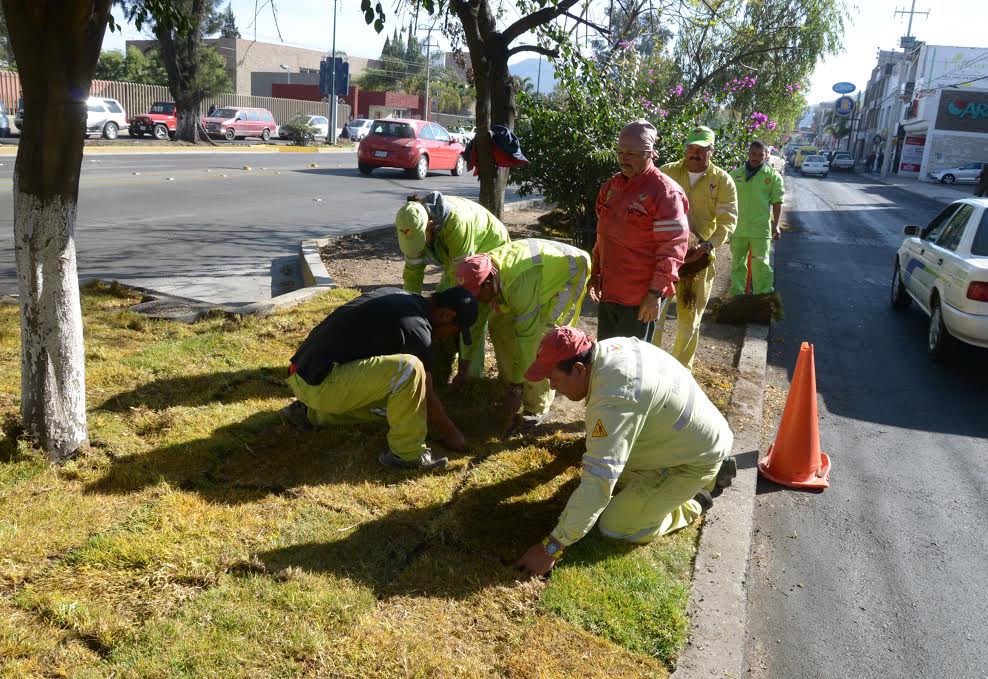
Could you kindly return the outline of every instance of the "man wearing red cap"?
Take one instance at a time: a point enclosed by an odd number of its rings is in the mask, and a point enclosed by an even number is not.
[[[586,446],[581,483],[571,496],[556,526],[543,541],[532,546],[517,564],[531,574],[542,575],[551,569],[565,548],[582,538],[596,523],[605,536],[642,545],[688,525],[713,504],[710,490],[721,484],[718,473],[730,453],[734,438],[725,419],[707,397],[686,368],[664,351],[638,338],[616,338],[595,343],[588,335],[575,328],[557,328],[546,335],[540,345],[536,359],[524,376],[528,381],[548,378],[551,386],[573,401],[586,400]]]
[[[687,250],[689,227],[686,216],[690,206],[684,192],[673,180],[660,173],[653,163],[656,130],[648,121],[639,120],[624,126],[618,140],[618,159],[621,171],[602,186],[596,202],[597,238],[593,251],[593,267],[590,284],[591,298],[599,300],[598,333],[602,339],[619,336],[637,337],[650,341],[653,335],[661,301],[672,296],[679,269]]]
[[[495,351],[500,377],[508,385],[504,405],[507,416],[513,421],[520,408],[524,406],[521,424],[528,427],[542,423],[555,397],[546,380],[526,382],[523,374],[535,357],[541,337],[549,329],[558,325],[572,325],[579,316],[590,271],[590,257],[586,252],[570,245],[542,239],[527,239],[512,242],[486,253],[467,257],[457,266],[457,282],[476,296],[481,305],[478,325],[490,313],[490,335]]]

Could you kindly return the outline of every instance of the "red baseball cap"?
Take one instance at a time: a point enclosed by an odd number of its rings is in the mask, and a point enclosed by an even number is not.
[[[588,350],[593,346],[594,340],[581,330],[571,327],[557,327],[545,335],[541,341],[535,360],[525,373],[525,379],[532,382],[536,382],[546,379],[559,362],[572,358]]]
[[[456,272],[457,283],[461,286],[465,288],[474,295],[478,294],[481,286],[490,274],[493,268],[493,262],[489,255],[485,254],[475,254],[464,259],[458,264]]]

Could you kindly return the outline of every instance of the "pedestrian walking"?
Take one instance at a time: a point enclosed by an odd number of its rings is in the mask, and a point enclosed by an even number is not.
[[[866,158],[866,168],[868,173],[874,172],[874,168],[876,159],[876,154],[874,151],[870,151]]]
[[[735,184],[727,172],[711,162],[716,138],[715,133],[709,127],[699,126],[687,136],[683,160],[663,165],[660,169],[683,189],[689,201],[688,223],[699,244],[686,254],[684,266],[694,266],[699,269],[676,284],[676,297],[677,333],[670,353],[688,368],[692,368],[699,337],[701,320],[710,296],[715,275],[715,249],[725,243],[734,230],[737,220],[737,196]],[[662,327],[661,323],[654,342],[658,347],[661,341]]]
[[[636,337],[651,342],[662,302],[674,294],[674,284],[686,253],[689,228],[686,216],[689,206],[684,191],[672,180],[660,172],[653,163],[656,128],[644,119],[625,125],[618,138],[618,159],[621,171],[602,185],[596,202],[597,234],[592,256],[592,270],[589,289],[592,300],[599,301],[598,332],[601,340],[617,336]]]
[[[439,192],[430,192],[424,196],[412,195],[397,212],[395,220],[399,246],[405,258],[403,273],[403,286],[406,291],[421,293],[427,263],[432,262],[442,267],[442,274],[437,290],[441,291],[456,285],[456,266],[463,259],[474,254],[488,252],[511,241],[507,230],[498,218],[481,205],[465,198],[445,195]],[[460,386],[469,376],[476,377],[483,375],[487,324],[482,322],[470,332],[475,341],[468,347],[461,342],[459,349],[459,369],[453,383]]]
[[[876,161],[875,172],[881,173],[884,162],[885,156],[884,152],[879,152],[878,157],[877,155]]]
[[[765,144],[758,139],[750,143],[747,162],[730,173],[735,183],[738,197],[738,220],[736,229],[731,237],[732,274],[729,295],[739,295],[745,292],[748,273],[748,255],[751,254],[752,294],[766,294],[774,291],[774,274],[770,261],[771,240],[779,240],[781,232],[780,223],[784,194],[784,183],[782,175],[765,162],[767,156]]]
[[[526,373],[526,379],[536,381],[548,378],[552,387],[574,402],[586,399],[586,445],[580,483],[570,497],[554,529],[545,539],[529,548],[516,564],[533,576],[548,573],[568,547],[584,537],[595,524],[606,537],[641,545],[688,526],[714,503],[710,491],[729,484],[737,469],[730,454],[734,438],[728,424],[689,372],[666,352],[637,338],[615,338],[597,342],[576,328],[559,328],[548,333],[542,341],[535,361]]]
[[[988,163],[984,163],[981,171],[975,183],[974,195],[978,197],[983,197],[988,196]]]
[[[215,114],[216,108],[215,104],[211,104],[209,108],[207,113],[207,117],[211,117]]]
[[[437,340],[460,333],[467,344],[471,341],[469,329],[476,321],[479,306],[475,297],[461,287],[452,287],[427,298],[395,288],[381,288],[361,296],[334,310],[312,331],[291,359],[287,383],[298,399],[281,411],[284,419],[300,430],[333,424],[380,420],[383,411],[389,426],[388,447],[378,458],[384,466],[424,470],[446,467],[446,457],[434,457],[425,442],[428,427],[432,427],[452,450],[465,450],[465,438],[445,412],[432,384],[433,346]]]
[[[526,239],[511,242],[489,252],[468,257],[458,265],[457,282],[476,296],[480,304],[480,320],[489,318],[489,326],[500,378],[507,386],[502,408],[510,427],[530,428],[544,421],[555,396],[546,380],[527,382],[523,375],[535,358],[541,338],[552,327],[574,324],[580,313],[590,273],[590,256],[584,251],[570,245],[542,239]],[[520,423],[515,421],[521,409]]]

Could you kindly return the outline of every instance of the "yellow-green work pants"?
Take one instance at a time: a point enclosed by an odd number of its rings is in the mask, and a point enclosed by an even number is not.
[[[427,449],[425,442],[427,433],[426,376],[423,364],[416,356],[408,354],[396,354],[369,358],[336,365],[322,383],[314,386],[307,383],[295,373],[286,380],[297,398],[306,405],[309,421],[316,426],[375,420],[370,408],[385,408],[389,429],[387,440],[392,453],[405,460],[417,460]]]
[[[747,273],[747,258],[750,247],[751,257],[752,294],[766,294],[774,291],[774,273],[770,263],[771,238],[754,238],[740,237],[732,235],[730,242],[732,261],[731,287],[728,294],[739,295],[745,292]]]
[[[619,492],[615,494],[599,517],[598,527],[601,533],[614,539],[641,544],[648,543],[659,537],[686,527],[702,513],[699,503],[692,499],[700,489],[712,489],[721,461],[711,465],[685,465],[652,471],[624,472],[618,482]]]
[[[514,363],[518,345],[514,330],[516,316],[512,314],[491,314],[488,321],[499,374],[502,380],[511,373],[510,367]],[[523,409],[526,413],[541,414],[549,409],[554,399],[555,392],[550,389],[548,379],[537,382],[531,382],[523,379]],[[541,342],[542,337],[554,327],[551,323],[545,322],[543,331],[535,341],[536,345]]]
[[[693,277],[691,285],[695,306],[689,309],[683,302],[683,293],[686,283],[680,280],[675,283],[676,297],[677,330],[675,340],[669,353],[688,369],[692,369],[699,338],[702,318],[711,293],[714,279],[716,274],[715,263],[711,262],[700,275]],[[652,341],[655,346],[661,347],[662,332],[664,328],[665,314],[669,306],[665,306]]]

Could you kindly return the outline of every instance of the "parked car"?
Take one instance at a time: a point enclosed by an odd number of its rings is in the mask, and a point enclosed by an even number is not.
[[[448,130],[451,137],[460,143],[466,145],[475,137],[475,128],[466,128],[461,126]]]
[[[0,100],[0,137],[4,138],[9,137],[11,133],[10,126],[10,120],[5,101]]]
[[[972,162],[957,167],[947,168],[933,172],[927,173],[930,178],[944,184],[963,183],[975,183],[981,171],[987,164],[983,162]]]
[[[346,137],[357,143],[367,136],[371,129],[371,126],[374,121],[371,119],[354,119],[346,125],[347,132]]]
[[[849,152],[835,152],[830,161],[830,168],[834,170],[853,170],[855,163],[853,155]]]
[[[116,99],[92,96],[87,99],[87,111],[86,134],[100,134],[105,138],[111,140],[116,139],[120,129],[128,128],[129,124],[125,111]]]
[[[935,358],[944,358],[949,354],[955,338],[972,345],[988,348],[988,198],[969,198],[955,201],[945,208],[924,228],[914,225],[906,226],[904,232],[907,237],[897,251],[891,283],[891,306],[897,310],[905,310],[913,300],[929,316],[928,351]]]
[[[265,108],[237,107],[222,107],[214,111],[213,115],[206,118],[205,123],[207,133],[211,136],[224,138],[229,141],[239,138],[258,137],[263,141],[268,142],[270,137],[278,132],[278,127],[271,112]]]
[[[786,162],[784,158],[774,153],[770,153],[767,161],[769,165],[779,173],[784,173],[786,164]]]
[[[829,170],[829,164],[824,156],[818,155],[811,155],[804,158],[800,167],[800,174],[805,176],[810,174],[822,176],[823,178],[827,177]]]
[[[129,135],[140,138],[146,134],[154,136],[157,140],[165,140],[175,135],[177,131],[177,108],[175,102],[155,102],[149,109],[148,113],[136,116],[130,120],[129,129]]]
[[[327,117],[318,115],[312,115],[300,114],[293,117],[290,122],[298,121],[309,124],[317,130],[314,136],[317,138],[327,138],[329,134],[329,121]],[[290,132],[282,125],[279,129],[279,138],[288,140],[291,136]]]
[[[455,177],[466,172],[466,163],[462,155],[465,147],[453,139],[445,128],[434,123],[419,120],[403,119],[382,119],[373,121],[370,132],[361,142],[358,149],[358,170],[367,176],[376,168],[388,167],[405,169],[409,175],[418,179],[424,179],[430,170],[450,170]]]
[[[23,117],[24,101],[23,97],[19,97],[18,99],[16,108],[14,114],[14,123],[19,133],[22,129],[23,121]]]

